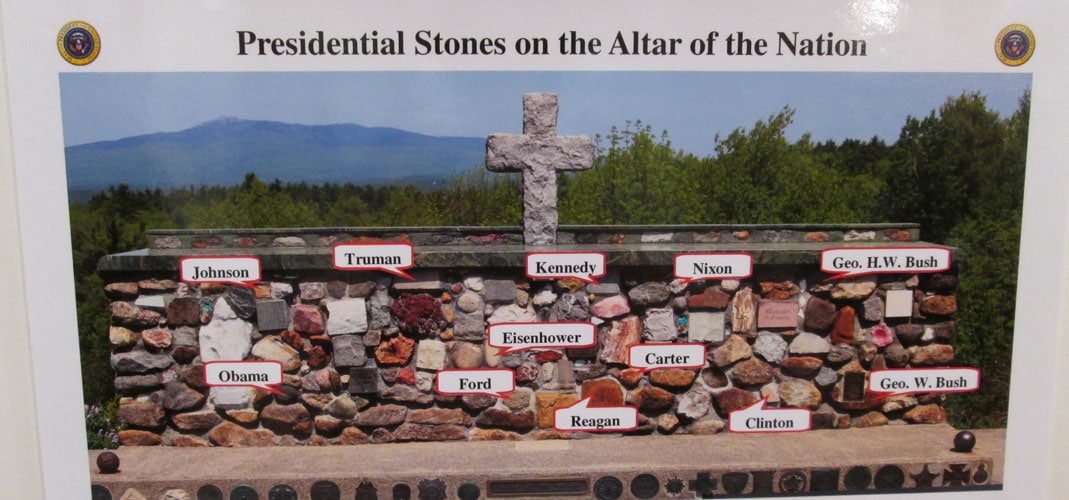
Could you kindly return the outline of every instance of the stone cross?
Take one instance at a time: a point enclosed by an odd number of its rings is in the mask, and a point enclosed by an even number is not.
[[[486,167],[493,172],[522,172],[524,200],[524,242],[528,245],[555,245],[558,223],[557,200],[557,171],[587,170],[593,167],[594,145],[590,138],[585,136],[556,136],[558,108],[558,95],[546,93],[531,93],[523,95],[523,134],[491,134],[486,140]]]

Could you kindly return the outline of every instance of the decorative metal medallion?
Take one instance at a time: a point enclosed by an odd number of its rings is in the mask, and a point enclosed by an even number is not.
[[[900,467],[893,465],[885,465],[878,470],[875,477],[875,487],[878,489],[895,489],[902,488],[905,483],[905,472]]]
[[[848,470],[844,478],[844,485],[845,489],[854,491],[867,489],[872,481],[872,472],[868,467],[862,466],[855,466]]]
[[[799,470],[784,471],[779,480],[780,491],[786,493],[795,493],[804,491],[806,489],[807,481],[805,473]]]
[[[72,21],[63,26],[60,30],[57,39],[57,47],[62,58],[71,64],[79,66],[87,65],[96,59],[100,51],[100,36],[92,25],[82,21]]]
[[[595,481],[593,488],[595,497],[599,500],[614,500],[622,496],[624,489],[623,483],[615,477],[609,476],[604,476]]]
[[[202,486],[198,489],[196,494],[197,500],[224,500],[224,495],[221,489],[217,486],[208,484]]]
[[[703,498],[711,496],[714,494],[717,487],[717,480],[709,473],[707,472],[697,473],[696,479],[689,481],[689,489],[697,494],[698,498]]]
[[[378,498],[376,488],[368,481],[363,481],[357,486],[355,494],[355,500],[377,500]]]
[[[949,464],[948,468],[944,469],[943,476],[943,486],[965,486],[969,484],[970,478],[970,470],[967,468],[968,464]]]
[[[407,484],[399,483],[394,485],[392,489],[393,500],[411,500],[411,488]]]
[[[457,495],[460,500],[476,500],[481,496],[481,491],[477,484],[470,483],[464,483],[457,488]]]
[[[418,488],[419,492],[418,496],[419,500],[446,500],[446,485],[444,481],[440,479],[423,479],[418,484]]]
[[[341,496],[341,492],[339,486],[333,482],[325,480],[314,482],[310,489],[310,496],[311,500],[340,500]]]
[[[917,488],[929,488],[933,487],[934,480],[939,477],[939,475],[928,470],[928,465],[924,465],[922,471],[916,474],[910,474],[910,476],[915,482]]]
[[[666,492],[671,496],[675,497],[680,495],[684,490],[686,486],[683,480],[677,477],[673,477],[666,481],[665,488]]]
[[[656,497],[660,491],[660,483],[656,476],[648,474],[641,474],[632,479],[630,486],[631,493],[636,497],[642,499],[650,499]]]
[[[259,500],[258,492],[250,486],[240,485],[231,490],[229,498],[231,500]]]
[[[105,487],[94,483],[91,487],[91,500],[112,500],[112,496],[109,490]]]
[[[276,485],[269,490],[268,495],[268,500],[298,500],[298,492],[289,485],[281,484],[280,485]]]
[[[1011,24],[1002,29],[996,38],[995,49],[996,56],[1004,64],[1010,66],[1020,66],[1030,59],[1035,49],[1035,35],[1027,26],[1020,24]]]
[[[744,492],[749,481],[749,474],[741,472],[734,472],[721,475],[721,482],[726,492],[730,494],[741,494]]]

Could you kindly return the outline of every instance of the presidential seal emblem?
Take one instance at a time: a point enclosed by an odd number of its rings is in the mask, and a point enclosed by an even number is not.
[[[996,39],[995,48],[996,57],[1004,64],[1010,66],[1019,66],[1028,61],[1034,52],[1035,44],[1035,36],[1028,27],[1021,24],[1011,24],[1000,31]]]
[[[94,27],[84,21],[72,21],[61,28],[57,37],[57,47],[60,54],[70,64],[81,66],[89,64],[96,59],[100,51],[100,38]]]

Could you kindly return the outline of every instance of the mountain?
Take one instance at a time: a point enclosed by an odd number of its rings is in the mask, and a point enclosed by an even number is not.
[[[269,182],[277,178],[284,182],[377,184],[388,183],[433,183],[483,165],[485,156],[485,138],[429,136],[391,128],[369,127],[353,124],[319,125],[313,126],[267,121],[254,121],[227,117],[210,121],[179,132],[156,133],[74,146],[65,149],[69,190],[98,190],[121,182],[136,188],[167,188],[194,185],[237,185],[249,171]]]

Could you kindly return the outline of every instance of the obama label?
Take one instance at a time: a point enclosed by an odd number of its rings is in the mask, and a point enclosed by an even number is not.
[[[203,370],[205,383],[210,386],[218,387],[235,386],[252,386],[278,394],[284,394],[274,387],[282,383],[282,364],[277,361],[213,361],[204,363]]]
[[[767,397],[749,406],[733,411],[729,413],[729,431],[739,433],[763,433],[808,431],[811,427],[812,410],[801,408],[766,408]]]
[[[701,369],[704,365],[706,354],[706,346],[702,343],[645,343],[629,346],[629,365],[634,368],[638,368],[644,372],[656,369],[678,368],[689,369]]]
[[[438,394],[456,395],[482,394],[504,399],[508,399],[507,394],[515,390],[515,372],[506,368],[496,369],[488,368],[484,369],[445,369],[437,372],[435,390]]]
[[[588,397],[570,406],[554,410],[554,427],[558,431],[614,432],[627,431],[637,428],[637,408],[632,406],[620,406],[592,407],[588,405],[592,398]]]

